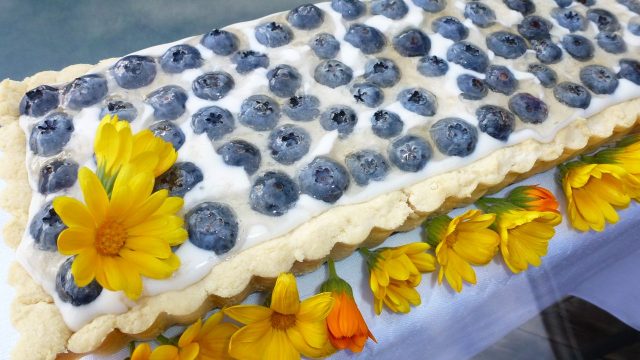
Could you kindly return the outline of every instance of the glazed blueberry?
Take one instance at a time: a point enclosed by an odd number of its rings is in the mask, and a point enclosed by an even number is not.
[[[212,251],[217,255],[221,255],[226,253],[234,247],[238,236],[239,225],[234,211],[228,206],[222,203],[210,202],[203,202],[192,209],[185,215],[185,220],[190,242],[201,249]]]
[[[320,123],[323,128],[328,131],[337,130],[340,135],[343,136],[349,135],[353,130],[358,120],[355,112],[350,107],[344,106],[333,106],[322,113],[320,117]]]
[[[298,176],[301,192],[319,200],[329,203],[334,203],[341,197],[348,187],[350,183],[349,175],[345,167],[328,157],[320,156],[315,158],[312,162],[302,168]]]
[[[316,6],[312,4],[305,4],[296,7],[289,12],[287,16],[287,21],[294,27],[300,29],[307,30],[314,29],[318,27],[323,23],[324,19],[324,14],[321,9]]]
[[[547,66],[543,64],[530,64],[528,67],[528,72],[532,73],[539,81],[543,87],[548,88],[555,87],[557,80],[557,74],[554,70]]]
[[[343,39],[366,54],[372,54],[380,52],[386,44],[385,36],[376,28],[362,24],[352,24]]]
[[[293,125],[288,124],[275,128],[269,136],[268,145],[272,158],[282,164],[289,165],[299,160],[308,153],[311,142],[311,137],[307,131],[301,127]]]
[[[617,0],[618,3],[626,7],[631,11],[637,14],[640,14],[640,1],[636,0]]]
[[[332,34],[324,33],[317,34],[311,41],[309,45],[316,55],[321,59],[331,59],[336,56],[340,49],[340,43]]]
[[[504,31],[500,31],[490,34],[486,39],[487,47],[497,55],[509,59],[514,59],[523,55],[527,49],[527,45],[525,39],[518,35]]]
[[[510,98],[508,103],[509,109],[524,122],[527,123],[538,124],[544,122],[548,116],[548,106],[543,101],[528,93],[519,93]]]
[[[446,6],[447,2],[446,0],[412,0],[413,3],[417,6],[428,12],[435,13],[442,11]]]
[[[238,48],[238,39],[236,35],[228,31],[218,29],[214,29],[204,35],[203,36],[200,42],[203,46],[209,49],[218,55],[225,56],[230,55],[235,52]]]
[[[227,134],[231,133],[235,127],[235,121],[231,113],[227,110],[217,106],[208,106],[200,109],[192,115],[191,126],[195,134],[201,134],[206,132],[207,135],[210,140],[218,140]]]
[[[534,2],[531,0],[503,0],[504,3],[512,10],[520,12],[523,15],[528,15],[535,12],[536,8]]]
[[[596,94],[612,94],[618,86],[618,80],[615,73],[608,68],[600,65],[588,65],[581,69],[580,74],[580,81],[590,90]]]
[[[215,71],[206,73],[199,76],[192,82],[192,90],[196,97],[207,100],[218,100],[226,96],[235,86],[234,80],[230,74],[222,71]]]
[[[564,8],[565,8],[571,5],[573,1],[574,0],[555,0],[556,3],[559,7]]]
[[[467,156],[473,152],[477,143],[478,137],[477,129],[474,126],[459,118],[451,117],[439,120],[430,127],[430,135],[439,151],[448,156],[458,156],[462,157]]]
[[[406,4],[403,0],[372,0],[371,7],[371,13],[374,15],[382,15],[390,19],[397,20],[403,18],[407,14],[409,9]]]
[[[277,102],[268,96],[262,95],[253,95],[242,102],[239,118],[241,123],[257,131],[264,131],[273,129],[281,116],[280,108]]]
[[[293,33],[286,25],[274,22],[269,22],[257,26],[255,29],[255,36],[257,41],[261,44],[268,47],[274,48],[286,45],[286,44],[290,43],[293,38]]]
[[[167,120],[163,120],[165,121],[160,121],[153,124],[149,128],[155,136],[160,138],[167,142],[171,143],[175,150],[177,151],[181,148],[185,141],[185,136],[183,132],[177,124]]]
[[[513,74],[507,67],[499,65],[490,65],[487,69],[485,73],[485,83],[490,90],[507,95],[510,95],[514,93],[518,87],[518,81]]]
[[[601,32],[596,35],[596,40],[598,45],[606,52],[614,54],[618,54],[626,52],[627,48],[626,44],[623,38],[617,33]]]
[[[554,87],[554,97],[561,103],[573,108],[579,108],[586,109],[590,104],[591,99],[591,95],[587,89],[583,86],[575,83],[569,82],[562,82]]]
[[[478,120],[478,126],[480,130],[494,138],[502,141],[506,141],[515,128],[515,116],[508,110],[498,106],[490,105],[483,105],[476,110],[476,116]]]
[[[562,45],[566,52],[570,54],[574,58],[579,61],[587,61],[593,58],[595,49],[591,41],[584,36],[572,34],[567,34],[562,39]]]
[[[405,57],[410,57],[423,56],[427,55],[431,47],[431,42],[428,36],[418,29],[409,29],[399,34],[393,38],[392,43],[395,50],[401,55]]]
[[[265,54],[250,50],[245,50],[236,52],[231,58],[232,63],[236,64],[236,71],[241,74],[245,74],[259,68],[268,68],[269,64],[269,58]]]
[[[550,38],[550,31],[553,26],[551,22],[539,16],[535,15],[527,15],[517,26],[518,32],[525,38],[529,40],[537,40],[546,39]]]
[[[168,73],[180,73],[188,69],[194,69],[202,66],[203,60],[199,51],[195,47],[185,44],[181,44],[170,47],[160,58],[159,62],[162,69]]]
[[[377,110],[372,116],[370,120],[371,124],[372,132],[379,137],[387,139],[399,135],[402,131],[404,125],[398,114],[390,111],[384,110]]]
[[[384,99],[384,94],[382,90],[377,86],[371,83],[356,83],[351,88],[351,92],[354,99],[357,103],[361,103],[368,107],[374,108],[381,104]]]
[[[37,155],[46,157],[58,154],[69,141],[74,130],[73,122],[71,117],[65,113],[59,112],[54,112],[39,120],[32,129],[29,140],[29,146],[32,152]]]
[[[585,30],[587,23],[584,17],[579,13],[571,8],[556,8],[551,10],[551,16],[557,21],[559,25],[569,30],[570,32],[581,31]]]
[[[465,99],[470,100],[479,100],[483,98],[488,94],[488,90],[483,80],[468,74],[464,74],[457,77],[456,81],[459,88],[461,92],[461,96]]]
[[[531,40],[531,44],[536,53],[536,58],[541,62],[545,64],[552,64],[557,63],[561,60],[563,55],[562,50],[559,46],[554,43],[549,39],[542,39],[540,40]]]
[[[405,135],[392,142],[389,147],[388,152],[390,162],[403,171],[410,172],[417,172],[423,169],[428,161],[431,157],[433,152],[431,147],[425,140],[420,137],[412,135]]]
[[[59,98],[59,92],[56,88],[46,85],[42,85],[26,92],[19,105],[20,113],[27,116],[38,117],[44,115],[48,112],[58,107],[60,101]]]
[[[74,306],[79,306],[86,305],[94,301],[101,293],[103,288],[98,283],[95,279],[86,286],[80,287],[76,284],[74,277],[71,271],[71,267],[75,257],[69,257],[60,267],[56,276],[56,291],[60,300],[66,303],[70,303]]]
[[[132,103],[128,102],[115,98],[109,98],[105,100],[105,104],[100,113],[99,120],[108,115],[113,116],[118,116],[119,120],[125,120],[129,122],[133,121],[137,116],[137,110]]]
[[[640,62],[632,59],[621,59],[619,62],[620,69],[618,73],[619,77],[630,81],[636,84],[636,85],[640,85]]]
[[[423,116],[433,116],[437,110],[437,100],[434,94],[422,88],[410,88],[403,90],[398,94],[397,99],[406,110],[410,111]]]
[[[353,178],[358,185],[363,186],[368,185],[370,181],[383,181],[389,170],[389,164],[382,154],[371,150],[362,150],[346,155],[345,162],[347,167]]]
[[[364,78],[369,82],[381,87],[393,87],[400,79],[401,74],[399,68],[394,61],[387,59],[372,59],[367,62],[365,66],[365,71]]]
[[[203,175],[201,170],[194,164],[190,162],[177,162],[164,173],[156,178],[154,191],[165,189],[169,191],[170,196],[184,197],[185,194],[192,189],[199,183],[203,181]]]
[[[345,20],[353,20],[363,15],[366,10],[366,6],[362,1],[358,0],[331,0],[331,6],[333,10],[341,14]]]
[[[89,74],[75,79],[66,85],[62,90],[62,92],[65,104],[68,108],[77,110],[99,103],[108,93],[107,81],[102,75],[94,74]]]
[[[55,159],[45,162],[39,172],[38,190],[42,194],[50,194],[71,187],[76,181],[79,167],[77,163],[69,159]]]
[[[440,35],[445,38],[455,41],[460,41],[466,39],[469,33],[468,29],[457,18],[450,16],[446,16],[435,19],[432,23],[432,30]]]
[[[282,111],[291,119],[297,121],[310,121],[318,117],[320,113],[319,109],[320,102],[317,97],[309,95],[304,95],[300,96],[294,96],[290,98],[283,104]]]
[[[137,89],[149,85],[155,78],[157,72],[155,60],[152,57],[136,55],[130,55],[124,57],[117,61],[111,69],[114,78],[119,86],[125,89]]]
[[[640,36],[640,17],[636,16],[628,20],[628,22],[627,27],[630,33],[631,33],[636,36]]]
[[[159,120],[174,120],[181,116],[185,111],[185,106],[187,99],[187,93],[180,87],[172,85],[166,86],[156,90],[147,95],[145,102],[153,107],[154,111],[154,117]]]
[[[482,2],[476,1],[466,3],[464,11],[464,16],[469,19],[477,26],[481,28],[485,28],[495,24],[496,16],[494,11]]]
[[[276,96],[283,97],[291,97],[295,95],[296,91],[300,88],[302,80],[300,73],[294,68],[288,65],[278,65],[267,73],[267,77],[270,91],[274,93]]]
[[[258,148],[244,140],[233,140],[222,145],[217,151],[217,152],[222,158],[225,164],[232,166],[239,166],[243,167],[247,174],[251,175],[257,171],[261,162],[261,155]]]
[[[321,84],[333,88],[348,84],[353,79],[353,72],[351,68],[339,61],[335,60],[327,60],[322,62],[315,68],[314,75],[314,79]]]
[[[489,63],[489,59],[485,52],[476,46],[466,41],[460,41],[451,45],[447,51],[447,60],[461,66],[466,69],[472,70],[478,72],[484,72]]]
[[[449,68],[448,63],[443,59],[434,55],[432,56],[427,56],[423,57],[419,60],[417,70],[423,75],[429,77],[437,77],[442,76],[446,74]]]
[[[289,176],[282,172],[278,171],[268,171],[257,178],[252,186],[249,197],[251,208],[259,213],[270,216],[282,216],[290,209],[294,207],[299,198],[299,186]]]
[[[33,239],[35,247],[44,251],[57,251],[57,239],[59,235],[66,227],[56,212],[53,207],[52,202],[48,202],[35,214],[29,226],[29,232]]]
[[[587,12],[587,19],[588,19],[597,25],[599,31],[612,32],[620,30],[621,27],[619,22],[615,15],[608,11],[603,9],[589,9]]]

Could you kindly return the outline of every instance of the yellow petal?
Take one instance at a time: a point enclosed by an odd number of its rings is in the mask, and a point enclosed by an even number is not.
[[[305,321],[299,320],[294,327],[290,328],[291,329],[296,328],[300,333],[304,339],[305,343],[314,348],[321,348],[325,345],[328,340],[327,326],[325,321]],[[305,348],[299,348],[295,342],[294,345],[298,350],[302,352]]]
[[[131,356],[131,360],[148,360],[152,352],[151,349],[150,345],[147,343],[141,343],[136,346],[136,347],[134,351]]]
[[[185,347],[180,349],[180,360],[194,360],[198,357],[199,351],[199,344],[197,343],[191,343]]]
[[[169,257],[172,253],[171,248],[167,242],[157,238],[153,237],[132,236],[127,238],[124,246],[132,250],[141,252],[160,258],[165,258]]]
[[[132,251],[126,248],[122,248],[119,255],[131,264],[135,265],[139,272],[144,276],[155,279],[164,279],[170,277],[179,266],[180,262],[178,257],[174,254],[170,255],[170,257],[166,259],[159,259],[151,255],[138,251]]]
[[[299,295],[295,277],[290,273],[283,273],[278,276],[272,295],[270,308],[273,310],[282,314],[295,314],[299,312],[300,306]]]
[[[159,208],[163,205],[168,196],[168,190],[161,190],[154,193],[146,199],[143,203],[139,204],[134,204],[135,210],[133,214],[125,219],[124,220],[123,224],[127,229],[142,222],[149,217],[156,213]]]
[[[179,349],[172,345],[162,345],[155,349],[154,349],[150,357],[150,360],[171,360],[178,359]]]
[[[98,260],[98,256],[94,249],[90,248],[83,251],[77,255],[72,264],[71,269],[76,284],[80,287],[86,286],[94,280],[95,276],[95,265]]]
[[[331,293],[326,292],[315,295],[304,300],[300,305],[300,310],[296,317],[302,321],[315,321],[324,320],[330,313],[334,303],[334,299],[331,295]]]
[[[76,199],[70,197],[63,196],[53,199],[53,206],[55,211],[60,217],[64,224],[69,227],[76,227],[88,229],[93,232],[96,226],[96,224],[91,214],[85,205]]]
[[[229,345],[229,354],[236,359],[258,360],[262,359],[266,359],[265,354],[267,343],[272,337],[271,333],[270,320],[268,319],[245,326],[241,328],[231,337]]]
[[[269,308],[261,306],[255,305],[236,305],[223,310],[224,314],[243,324],[251,324],[257,322],[263,321],[270,318],[273,311]]]
[[[326,333],[326,325],[323,323],[325,330],[325,335],[317,334],[315,335],[319,337],[314,341],[317,341],[318,346],[312,346],[308,343],[308,339],[307,335],[302,335],[304,334],[302,330],[296,327],[289,328],[287,331],[287,335],[294,348],[300,353],[306,357],[311,358],[321,358],[327,356],[335,351],[328,340],[328,336]],[[319,340],[323,338],[323,342]],[[319,328],[318,331],[322,331]]]
[[[82,190],[83,196],[88,209],[94,219],[95,224],[99,224],[103,222],[107,212],[109,201],[106,191],[98,178],[91,170],[86,167],[82,167],[79,171],[78,177],[78,181]]]
[[[94,237],[92,233],[86,229],[74,227],[75,228],[68,228],[62,231],[58,237],[57,243],[59,252],[65,255],[75,255],[89,248],[93,248]]]
[[[265,341],[266,345],[264,351],[264,359],[293,360],[300,359],[300,353],[296,350],[285,332],[281,330],[274,330],[270,332],[270,336],[266,336]]]
[[[186,346],[192,343],[199,333],[202,326],[202,322],[200,318],[198,320],[187,328],[180,337],[177,345],[181,348]]]

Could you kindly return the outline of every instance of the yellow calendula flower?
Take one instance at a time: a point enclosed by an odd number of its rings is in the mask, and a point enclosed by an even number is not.
[[[500,242],[500,237],[495,231],[489,228],[495,222],[496,214],[486,214],[479,210],[470,210],[461,215],[453,218],[445,215],[434,218],[425,223],[426,241],[435,248],[436,258],[440,268],[438,275],[438,283],[442,283],[444,277],[452,288],[458,292],[462,291],[462,280],[475,285],[476,275],[471,265],[486,265],[494,256]]]
[[[232,357],[240,359],[279,359],[283,360],[300,359],[301,355],[313,358],[327,356],[335,351],[330,342],[326,323],[326,319],[331,311],[334,301],[330,293],[326,292],[315,295],[301,302],[299,296],[295,277],[289,273],[283,273],[278,278],[272,293],[270,307],[254,305],[241,305],[233,306],[224,310],[226,315],[246,325],[236,332],[231,338],[229,348],[229,353]]]
[[[199,349],[197,360],[221,360],[232,359],[228,352],[229,342],[233,334],[238,330],[238,326],[230,323],[222,322],[223,316],[223,312],[217,312],[203,323],[199,320],[184,331],[178,342],[178,346],[182,349],[197,345]]]
[[[601,164],[612,164],[617,165],[624,169],[628,175],[622,178],[624,186],[624,192],[631,198],[640,201],[640,181],[635,181],[640,179],[640,135],[635,134],[626,137],[617,143],[614,147],[605,149],[592,156],[583,156],[582,161]]]
[[[171,246],[179,245],[187,239],[187,233],[183,226],[183,219],[175,214],[182,208],[183,200],[177,197],[169,197],[166,189],[153,193],[154,177],[151,172],[140,172],[131,165],[125,165],[119,173],[113,187],[113,191],[110,198],[96,175],[86,167],[79,170],[78,179],[83,195],[85,204],[74,198],[63,196],[56,198],[53,202],[54,209],[67,227],[58,237],[58,249],[63,255],[75,255],[71,271],[78,286],[85,286],[95,279],[105,288],[114,291],[123,291],[130,299],[137,299],[142,293],[142,276],[157,279],[169,278],[178,268],[181,260],[171,251]]]
[[[544,188],[537,185],[527,185],[514,188],[507,196],[506,200],[517,206],[526,210],[539,211],[553,211],[557,212],[559,204],[552,192]]]

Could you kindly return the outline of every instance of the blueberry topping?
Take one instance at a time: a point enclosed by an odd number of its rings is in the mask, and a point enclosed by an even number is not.
[[[204,35],[200,41],[203,46],[209,49],[218,55],[225,56],[230,55],[235,52],[238,48],[238,39],[236,35],[232,33],[225,30],[214,29]]]
[[[35,117],[41,116],[52,110],[57,108],[59,104],[59,92],[56,88],[46,85],[42,85],[26,92],[19,105],[20,112],[21,114]]]
[[[155,60],[152,57],[136,55],[130,55],[124,57],[117,61],[111,69],[114,78],[119,86],[125,89],[137,89],[151,84],[155,78],[157,72]]]
[[[94,74],[89,74],[75,79],[63,88],[62,92],[66,106],[72,109],[78,110],[95,104],[101,101],[108,94],[107,81],[102,75]]]
[[[534,2],[531,0],[502,0],[511,10],[517,11],[524,15],[528,15],[534,13],[536,9]]]
[[[226,253],[234,247],[238,236],[238,230],[239,228],[237,218],[233,210],[225,204],[213,202],[205,202],[196,206],[187,213],[185,218],[190,242],[201,249],[213,251],[217,255],[221,255]]]
[[[510,95],[514,93],[518,87],[518,81],[513,74],[507,67],[499,65],[490,65],[487,69],[485,73],[485,83],[490,90],[503,94]]]
[[[247,174],[251,175],[257,171],[261,162],[261,155],[258,148],[244,140],[233,140],[222,145],[217,151],[217,152],[222,158],[225,164],[232,166],[239,166],[243,167]]]
[[[401,75],[399,67],[392,60],[386,59],[373,59],[366,62],[364,78],[369,82],[381,87],[391,87],[398,83]]]
[[[282,164],[289,165],[301,159],[309,150],[311,141],[311,137],[307,131],[301,127],[293,125],[287,124],[274,129],[269,136],[268,145],[272,158]]]
[[[296,7],[289,12],[287,16],[287,21],[294,27],[300,29],[307,30],[314,29],[318,27],[323,23],[324,19],[324,14],[321,9],[316,6],[312,4],[305,4]]]
[[[374,15],[382,15],[390,19],[397,20],[403,18],[407,14],[409,9],[406,4],[403,0],[373,0],[371,4],[371,13]]]
[[[145,102],[152,106],[154,110],[154,117],[159,120],[174,120],[181,116],[185,111],[185,106],[187,98],[186,92],[180,87],[172,85],[166,86],[156,90],[147,95]]]
[[[314,79],[321,84],[333,88],[348,84],[353,79],[353,72],[351,68],[339,61],[335,60],[327,60],[322,62],[315,68],[314,75]]]
[[[340,43],[332,34],[326,33],[317,34],[311,41],[309,45],[316,55],[321,59],[331,59],[336,56],[340,49]]]
[[[288,99],[283,105],[282,111],[291,119],[297,121],[310,121],[318,117],[320,113],[319,109],[320,102],[317,97],[309,95],[304,95],[300,96],[294,96]]]
[[[572,9],[564,8],[556,8],[551,10],[551,16],[557,21],[559,25],[567,29],[572,32],[585,30],[587,24],[585,18],[581,14],[576,11]]]
[[[528,15],[523,19],[521,23],[517,25],[518,32],[525,38],[529,40],[535,40],[546,39],[550,38],[550,31],[553,26],[551,22],[539,16],[535,15]]]
[[[596,94],[612,94],[618,86],[618,80],[615,73],[613,71],[606,67],[598,65],[588,65],[581,69],[580,74],[580,81],[590,90]]]
[[[323,128],[328,131],[337,130],[340,135],[343,136],[349,135],[353,130],[358,120],[355,112],[350,107],[344,106],[333,106],[322,113],[320,117],[320,123]]]
[[[640,85],[640,62],[632,59],[622,59],[619,61],[620,69],[618,75],[619,77],[630,81],[636,84],[636,85]]]
[[[561,60],[563,55],[562,50],[559,46],[554,43],[549,39],[542,39],[540,40],[531,40],[531,44],[536,53],[536,58],[541,62],[545,64],[552,64],[557,63]]]
[[[547,66],[542,64],[530,64],[528,67],[528,71],[534,75],[540,82],[542,86],[546,88],[550,88],[555,86],[557,81],[557,74],[554,70]]]
[[[527,49],[526,41],[521,36],[505,31],[498,31],[489,35],[486,40],[487,47],[497,55],[509,59],[514,59],[523,55]]]
[[[353,20],[363,15],[366,9],[365,5],[362,1],[358,0],[331,0],[331,6],[333,10],[341,14],[345,20]]]
[[[461,66],[466,69],[472,70],[481,73],[485,71],[489,63],[489,59],[485,52],[476,46],[466,41],[460,41],[451,45],[447,51],[447,60]]]
[[[231,58],[232,63],[236,64],[236,71],[241,74],[248,73],[256,69],[261,68],[268,68],[269,64],[269,58],[265,54],[250,50],[245,50],[236,52]]]
[[[378,110],[372,115],[371,119],[371,126],[373,133],[379,137],[386,139],[394,137],[401,133],[404,125],[398,114],[390,111],[384,110]]]
[[[346,155],[345,162],[347,167],[353,178],[358,185],[363,186],[368,185],[370,181],[383,181],[389,170],[389,164],[382,154],[371,150],[362,150]]]
[[[401,55],[405,57],[410,57],[423,56],[427,55],[431,47],[431,42],[428,36],[418,29],[410,29],[401,33],[393,38],[392,43],[395,50]]]
[[[586,109],[590,104],[591,99],[591,95],[587,89],[583,86],[575,83],[569,82],[560,82],[553,90],[555,98],[561,103],[573,108],[579,108]]]
[[[437,110],[437,101],[435,95],[427,90],[422,88],[410,88],[403,90],[399,93],[397,98],[405,109],[423,116],[433,116]]]
[[[574,0],[577,2],[585,6],[593,6],[596,2],[596,0]]]
[[[384,99],[384,93],[379,87],[374,84],[370,83],[356,83],[351,88],[351,92],[354,99],[357,103],[361,103],[368,107],[374,108],[381,104]]]
[[[598,30],[608,32],[612,32],[620,30],[621,27],[619,22],[615,15],[608,11],[603,9],[589,9],[587,12],[587,18],[598,26]]]
[[[302,80],[300,73],[294,68],[288,65],[278,65],[267,73],[267,77],[270,91],[274,93],[276,96],[283,97],[291,97],[295,95],[296,91],[300,88]]]
[[[199,76],[192,82],[192,89],[196,97],[207,100],[218,100],[226,96],[234,87],[235,83],[231,75],[223,71],[207,72]]]
[[[574,0],[555,0],[556,3],[559,7],[564,8],[565,8],[571,5],[573,1]]]
[[[397,139],[391,143],[388,150],[389,160],[402,171],[411,172],[417,172],[423,169],[428,161],[431,157],[433,152],[431,147],[425,140],[420,137],[412,135],[406,135]]]
[[[262,214],[270,216],[282,216],[290,209],[294,207],[299,197],[299,187],[289,176],[282,172],[278,171],[268,171],[257,178],[253,185],[250,192],[250,204],[252,209]]]
[[[32,129],[29,140],[29,147],[34,154],[45,157],[54,155],[59,153],[68,142],[74,129],[72,118],[67,114],[60,112],[53,112],[37,122]]]
[[[437,77],[442,76],[446,74],[449,68],[448,63],[443,59],[434,55],[435,56],[426,56],[421,58],[418,63],[417,70],[423,75],[427,77]]]
[[[136,108],[134,107],[132,103],[115,98],[108,98],[105,102],[104,106],[101,110],[99,117],[101,119],[105,116],[109,115],[112,116],[118,116],[119,120],[125,120],[129,122],[133,121],[137,116],[138,113]]]
[[[45,162],[39,172],[38,190],[42,194],[50,194],[73,186],[77,179],[77,175],[79,167],[77,163],[69,159],[54,159]]]
[[[365,54],[372,54],[380,52],[386,44],[385,36],[376,28],[362,24],[352,24],[343,39],[353,46],[359,49]]]
[[[502,141],[506,141],[515,128],[515,116],[508,110],[498,106],[490,105],[483,105],[476,110],[476,116],[478,120],[478,126],[480,130],[494,138]]]
[[[66,303],[70,303],[74,306],[79,306],[86,305],[94,301],[101,293],[103,288],[94,280],[84,287],[78,287],[71,271],[71,268],[74,258],[72,257],[63,262],[58,271],[56,277],[56,291],[60,300]]]
[[[281,115],[278,103],[270,97],[263,95],[253,95],[242,102],[239,118],[241,123],[257,131],[264,131],[273,129],[277,123]]]
[[[195,134],[201,134],[206,132],[209,139],[214,140],[218,140],[227,134],[231,133],[235,127],[235,121],[231,113],[227,110],[217,106],[208,106],[200,109],[192,115],[191,126]]]
[[[203,175],[200,169],[194,164],[190,162],[178,162],[156,179],[154,191],[165,189],[169,191],[169,195],[172,196],[184,197],[185,194],[192,189],[199,183],[203,181]]]
[[[341,197],[348,187],[350,183],[349,175],[345,167],[328,157],[321,156],[315,158],[313,161],[301,169],[298,178],[301,192],[306,194],[316,199],[329,203],[334,203]]]
[[[171,143],[175,150],[177,151],[181,148],[185,141],[185,136],[183,132],[177,124],[167,120],[163,120],[165,121],[160,121],[153,124],[149,128],[155,136],[162,139],[167,142]]]
[[[445,16],[435,19],[432,23],[432,30],[440,35],[445,38],[455,41],[460,41],[466,39],[469,33],[467,27],[460,22],[457,18],[450,16]]]
[[[66,227],[54,209],[51,202],[47,202],[34,216],[29,226],[29,232],[33,239],[35,247],[44,251],[57,251],[57,240],[59,235]]]
[[[274,48],[286,45],[293,39],[293,33],[286,25],[274,22],[269,22],[257,26],[255,29],[255,36],[257,41],[261,44],[268,47]]]
[[[538,124],[544,122],[548,116],[548,107],[542,100],[528,93],[519,93],[510,98],[508,105],[510,110],[524,122],[527,123]]]
[[[170,47],[160,58],[160,65],[163,70],[168,73],[180,73],[188,69],[194,69],[202,66],[203,60],[198,50],[192,46],[184,44],[181,44]]]
[[[640,36],[640,17],[636,16],[628,20],[628,22],[627,27],[630,33],[631,33],[636,36]]]
[[[464,16],[469,19],[477,26],[481,28],[485,28],[495,24],[496,16],[494,11],[482,2],[476,1],[466,3],[464,11]]]
[[[627,51],[627,47],[625,42],[623,38],[617,33],[601,32],[596,35],[596,40],[598,45],[606,52],[614,54],[618,54],[623,53]]]
[[[478,138],[477,128],[459,118],[451,117],[439,120],[430,127],[430,135],[439,151],[448,156],[458,156],[462,157],[467,156],[474,151]]]
[[[618,3],[626,7],[631,11],[637,14],[640,14],[640,1],[636,0],[617,0]]]
[[[562,37],[562,44],[564,49],[574,58],[579,61],[587,61],[593,58],[595,49],[591,41],[585,37],[580,35],[569,34]]]
[[[427,12],[434,13],[436,13],[442,11],[446,7],[447,1],[445,0],[412,0],[415,5],[419,7],[420,7]]]
[[[479,100],[483,98],[488,94],[488,90],[483,80],[468,74],[464,74],[457,77],[456,81],[459,88],[461,92],[461,96],[465,99],[470,100]]]

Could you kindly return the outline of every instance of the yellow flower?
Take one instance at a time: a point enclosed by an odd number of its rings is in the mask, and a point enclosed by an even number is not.
[[[485,214],[479,210],[470,210],[465,213],[452,219],[445,215],[434,218],[425,224],[427,237],[426,241],[432,246],[436,246],[436,258],[441,267],[438,274],[438,281],[441,285],[444,276],[454,290],[458,292],[462,291],[462,280],[472,284],[476,284],[476,275],[470,264],[477,265],[485,265],[494,257],[501,239],[495,231],[488,228],[495,222],[495,214]]]
[[[628,176],[624,177],[624,192],[636,201],[640,201],[640,135],[634,134],[625,138],[620,141],[613,147],[601,151],[592,157],[583,157],[583,159],[593,163],[606,164],[614,164],[619,166],[625,170]]]
[[[251,360],[252,359],[299,359],[301,354],[307,357],[316,358],[330,355],[334,350],[329,341],[326,320],[332,308],[334,301],[330,293],[321,293],[300,302],[295,277],[289,273],[283,273],[278,278],[272,293],[270,308],[256,305],[238,305],[225,309],[223,313],[245,325],[230,338],[229,354],[234,358]]]
[[[203,325],[200,319],[189,327],[185,331],[181,336],[178,342],[178,346],[182,349],[196,345],[199,347],[198,360],[219,360],[232,359],[228,352],[229,341],[232,335],[238,330],[238,326],[230,323],[222,323],[223,315],[222,311],[212,315]]]
[[[558,202],[552,192],[542,187],[535,185],[518,186],[512,190],[507,197],[507,200],[513,204],[526,210],[539,211],[558,211]]]
[[[64,196],[56,198],[53,202],[54,209],[67,227],[58,237],[58,248],[61,253],[67,255],[75,255],[71,270],[78,287],[86,286],[95,278],[104,288],[114,291],[123,290],[129,298],[136,299],[142,294],[142,283],[141,276],[157,279],[169,278],[180,265],[180,259],[171,251],[171,247],[183,243],[187,237],[182,218],[175,215],[183,205],[183,199],[176,197],[168,197],[168,192],[164,190],[153,193],[154,177],[151,172],[140,172],[128,164],[122,168],[115,182],[110,199],[97,176],[87,168],[80,169],[78,179],[85,200],[85,204],[73,198]]]
[[[133,352],[131,356],[131,360],[193,360],[198,358],[198,349],[197,345],[182,349],[173,345],[162,345],[152,350],[148,343],[140,343]]]

